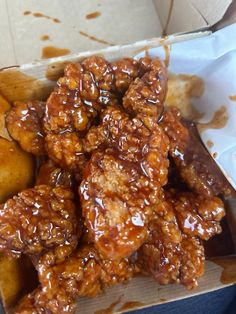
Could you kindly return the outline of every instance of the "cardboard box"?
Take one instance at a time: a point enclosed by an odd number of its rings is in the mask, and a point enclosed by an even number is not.
[[[17,64],[23,65],[0,70],[0,91],[10,100],[46,98],[55,83],[56,78],[61,74],[65,64],[70,61],[75,62],[94,54],[102,55],[109,60],[119,59],[125,56],[133,56],[143,50],[161,45],[168,45],[178,41],[182,41],[201,36],[209,36],[209,31],[195,31],[201,29],[205,29],[219,21],[223,16],[230,4],[231,0],[212,0],[208,1],[200,0],[180,0],[176,1],[158,0],[154,1],[132,0],[128,1],[118,0],[88,1],[84,0],[71,2],[70,5],[61,0],[51,0],[50,3],[33,1],[26,3],[19,0],[9,1],[0,0],[0,18],[6,31],[0,33],[0,40],[5,43],[1,46],[0,67],[8,67]],[[78,302],[78,312],[86,314],[97,313],[119,313],[135,309],[185,298],[221,288],[233,284],[234,280],[224,280],[227,276],[228,266],[223,271],[222,266],[206,260],[205,275],[199,281],[199,288],[193,291],[187,291],[185,287],[175,285],[160,286],[150,278],[138,277],[131,280],[128,284],[113,287],[106,290],[104,294],[94,299],[80,298]],[[45,60],[40,60],[42,48],[48,44],[69,49],[72,53],[71,55]],[[99,17],[91,20],[84,17],[88,14],[96,11],[102,14]],[[182,32],[182,34],[171,35],[165,38],[155,38],[162,34],[163,30],[169,34]],[[46,42],[39,39],[44,35],[50,36],[51,41]],[[221,265],[231,265],[230,259],[226,259]],[[34,17],[33,13],[42,13],[47,16]],[[93,39],[86,37],[80,33],[81,31],[94,37]],[[55,18],[61,21],[61,23],[54,23]],[[110,44],[120,44],[114,47]],[[27,10],[32,13],[26,14]]]

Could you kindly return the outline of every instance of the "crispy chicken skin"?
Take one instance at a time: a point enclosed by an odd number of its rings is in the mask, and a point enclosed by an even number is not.
[[[177,191],[171,190],[166,192],[161,203],[156,209],[156,215],[149,225],[149,237],[145,244],[141,247],[135,257],[138,264],[145,273],[150,273],[161,284],[166,284],[175,282],[179,282],[191,289],[198,285],[197,279],[204,274],[204,249],[200,239],[206,240],[213,236],[221,231],[219,222],[224,215],[224,210],[222,201],[216,197],[205,198],[189,192],[184,193]]]
[[[7,128],[12,138],[18,142],[22,148],[24,150],[35,155],[41,155],[45,154],[44,141],[43,126],[43,122],[42,122],[45,111],[45,103],[38,101],[32,101],[30,102],[14,102],[12,107],[10,111],[6,114],[6,118]]]
[[[168,139],[156,123],[152,123],[152,129],[148,129],[141,120],[135,118],[130,120],[126,114],[117,108],[113,107],[108,107],[104,112],[103,119],[99,130],[103,129],[103,136],[100,138],[105,139],[104,144],[106,148],[102,147],[99,152],[94,152],[84,171],[83,180],[80,186],[80,190],[82,213],[85,218],[85,224],[94,240],[95,246],[105,258],[118,259],[129,255],[133,252],[138,249],[147,237],[147,225],[152,217],[154,207],[158,204],[161,187],[167,182],[168,166],[167,154],[168,150]]]
[[[68,259],[61,263],[52,267],[39,269],[39,278],[41,285],[34,293],[25,297],[18,306],[16,313],[20,314],[27,313],[33,309],[37,313],[41,313],[40,308],[44,308],[44,313],[74,313],[76,305],[75,301],[78,296],[86,296],[93,297],[99,294],[108,286],[114,285],[128,280],[138,271],[137,267],[130,263],[129,259],[123,259],[118,261],[106,260],[102,259],[96,249],[91,245],[85,245],[74,252]]]
[[[71,253],[76,248],[78,237],[76,211],[73,201],[73,194],[70,189],[62,187],[53,188],[42,184],[31,189],[24,190],[1,206],[0,213],[0,252],[18,257],[22,253],[34,256],[38,256],[48,251],[53,251],[56,257],[60,260]]]
[[[194,128],[182,119],[179,110],[173,106],[165,110],[163,118],[161,122],[161,126],[170,139],[170,149],[169,153],[174,162],[178,172],[184,182],[188,185],[190,189],[203,196],[211,196],[221,194],[230,194],[232,190],[229,184],[224,176],[201,142],[199,136],[194,132]]]

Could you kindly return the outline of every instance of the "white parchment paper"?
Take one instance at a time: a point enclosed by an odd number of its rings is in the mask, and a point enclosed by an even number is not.
[[[205,123],[211,120],[214,114],[220,107],[225,106],[227,110],[228,118],[226,125],[222,128],[214,129],[209,128],[200,134],[203,141],[209,151],[216,161],[231,184],[236,190],[236,101],[229,98],[236,95],[236,24],[232,25],[205,37],[174,44],[170,47],[170,54],[169,71],[178,74],[193,74],[202,78],[205,83],[205,90],[202,97],[193,101],[194,106],[201,112],[206,113],[199,122]],[[158,56],[164,60],[166,56],[163,46],[158,48],[153,48],[148,51],[149,55]],[[207,147],[206,142],[210,140],[213,144],[212,148]],[[143,57],[142,53],[135,57]]]

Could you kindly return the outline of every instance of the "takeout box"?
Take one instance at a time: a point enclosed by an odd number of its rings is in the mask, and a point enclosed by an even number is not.
[[[0,92],[11,101],[15,100],[46,99],[55,84],[56,79],[62,74],[65,64],[69,62],[76,62],[94,54],[102,55],[109,60],[130,56],[134,56],[143,51],[162,45],[168,46],[174,43],[209,35],[208,28],[220,20],[232,1],[218,0],[205,1],[201,0],[182,0],[174,1],[170,0],[142,1],[144,0],[128,1],[107,0],[99,1],[75,1],[69,5],[63,1],[56,0],[39,4],[35,1],[26,5],[18,0],[17,5],[9,3],[8,9],[5,5],[5,1],[0,0],[1,7],[0,16],[5,23],[6,32],[0,32],[0,40],[5,43],[1,47],[0,65],[5,68],[0,71]],[[228,257],[217,262],[205,261],[205,275],[199,281],[199,288],[188,292],[185,287],[176,284],[164,286],[160,286],[150,278],[140,276],[132,279],[129,283],[106,289],[105,293],[93,299],[83,298],[78,299],[78,313],[118,313],[181,299],[222,288],[235,283],[235,262]],[[49,34],[51,40],[50,45],[69,49],[73,54],[46,60],[39,60],[43,46],[49,45],[40,40],[40,35]],[[91,20],[85,20],[85,15],[95,11],[101,12],[101,17]],[[35,18],[32,12],[43,12],[48,18]],[[56,18],[62,22],[54,24],[49,17]],[[81,31],[93,37],[93,39],[81,35]],[[169,35],[163,38],[158,38],[163,32]],[[235,229],[231,228],[232,238],[235,238]],[[230,210],[230,220],[235,218]],[[231,202],[230,206],[235,208],[235,204]],[[27,10],[32,13],[24,15]]]

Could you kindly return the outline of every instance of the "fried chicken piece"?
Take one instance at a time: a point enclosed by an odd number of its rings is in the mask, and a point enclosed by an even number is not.
[[[136,78],[134,82],[130,84],[130,85],[123,99],[123,106],[128,112],[132,114],[141,116],[144,121],[148,118],[152,118],[153,120],[157,122],[162,114],[163,108],[163,103],[165,98],[167,87],[167,77],[165,69],[159,59],[153,59],[150,63],[150,58],[144,59],[139,62],[144,66],[145,74],[140,78]]]
[[[207,240],[213,236],[217,234],[221,233],[220,220],[225,216],[224,205],[222,201],[217,197],[205,197],[201,195],[196,195],[192,193],[188,192],[184,192],[180,193],[172,191],[167,192],[167,197],[173,204],[176,214],[177,218],[180,228],[185,234],[190,235],[197,236],[203,240]]]
[[[134,119],[130,120],[126,114],[117,108],[109,107],[104,112],[103,119],[99,129],[103,131],[101,138],[105,138],[105,144],[107,148],[93,154],[84,171],[83,181],[80,186],[80,190],[82,213],[85,218],[85,224],[89,231],[90,235],[94,240],[95,246],[105,258],[118,259],[129,255],[134,251],[138,249],[147,237],[147,225],[152,217],[153,209],[159,202],[159,196],[162,186],[167,182],[168,162],[167,158],[168,144],[168,139],[156,123],[153,123],[152,130],[148,129],[139,119]]]
[[[45,111],[45,103],[38,101],[32,101],[30,102],[14,102],[12,107],[10,111],[6,114],[6,118],[7,128],[12,138],[16,140],[25,151],[31,153],[35,155],[41,155],[45,154],[44,142],[44,138],[43,127],[42,122]]]
[[[163,118],[161,122],[161,126],[170,139],[170,149],[169,153],[174,162],[178,172],[183,180],[189,187],[193,191],[200,195],[209,196],[218,195],[222,193],[228,195],[231,193],[232,189],[224,176],[221,172],[217,165],[201,142],[199,137],[193,126],[183,120],[178,109],[173,107],[171,108],[166,108]]]
[[[133,82],[135,78],[140,76],[140,66],[139,62],[131,58],[125,58],[112,62],[111,65],[114,72],[115,84],[115,88],[117,92],[121,95],[125,95],[124,94],[129,87],[129,85]]]
[[[62,186],[71,188],[73,185],[73,174],[70,172],[63,170],[56,165],[52,160],[48,159],[47,161],[40,166],[39,172],[36,179],[36,185],[48,185],[53,187]]]
[[[141,268],[145,273],[150,273],[161,284],[166,284],[175,282],[179,282],[191,289],[197,286],[197,279],[204,274],[204,249],[199,238],[206,240],[213,236],[221,231],[219,222],[224,215],[223,202],[217,197],[206,198],[186,192],[187,193],[171,190],[164,193],[164,197],[155,211],[156,215],[149,225],[149,238],[134,257]]]
[[[91,245],[85,245],[74,252],[70,257],[60,264],[50,267],[39,268],[39,278],[41,286],[31,294],[25,297],[20,303],[16,312],[18,314],[28,314],[30,310],[36,313],[74,313],[76,306],[76,298],[80,296],[85,296],[94,297],[99,294],[108,286],[124,282],[131,278],[135,273],[139,271],[137,267],[130,263],[129,259],[124,259],[117,261],[107,260],[103,260],[95,248]]]
[[[50,157],[64,169],[75,171],[76,168],[79,171],[84,168],[84,152],[81,146],[81,139],[95,122],[95,118],[101,110],[109,105],[113,106],[118,104],[118,100],[124,93],[133,79],[142,73],[140,63],[131,59],[124,59],[111,64],[100,57],[95,56],[86,59],[80,64],[70,64],[65,67],[64,76],[58,80],[57,86],[49,98],[46,104],[46,112],[44,120],[44,127],[46,135],[46,149]],[[152,104],[152,115],[154,115],[155,100],[160,105],[164,93],[160,86],[162,86],[162,77],[160,73],[160,62],[154,60],[148,59],[150,64],[150,71],[141,81],[138,88],[134,87],[131,89],[132,95],[139,99],[139,93],[142,93],[142,97],[148,95]],[[145,86],[142,85],[148,84],[150,87],[145,93]],[[144,105],[144,100],[139,101],[139,105]],[[132,96],[127,95],[127,100]],[[149,110],[150,104],[149,104],[146,111]]]
[[[77,244],[78,236],[78,231],[76,211],[73,201],[73,194],[70,189],[63,187],[53,187],[42,185],[30,189],[24,190],[1,206],[0,213],[0,251],[4,253],[17,257],[22,253],[32,256],[39,256],[48,251],[53,251],[56,259],[62,260],[71,253]]]

